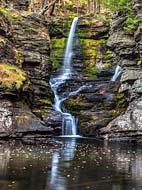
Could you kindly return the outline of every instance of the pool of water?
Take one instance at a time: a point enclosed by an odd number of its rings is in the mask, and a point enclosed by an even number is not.
[[[112,143],[100,142],[93,140],[78,138],[55,138],[56,144],[54,145],[24,145],[20,143],[0,143],[0,190],[142,190],[142,147],[127,143],[122,143],[118,142]]]

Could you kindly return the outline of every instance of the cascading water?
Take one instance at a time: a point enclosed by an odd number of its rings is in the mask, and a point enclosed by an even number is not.
[[[63,65],[60,74],[55,77],[54,77],[50,80],[50,84],[55,96],[54,101],[55,101],[54,105],[54,109],[62,115],[62,135],[67,135],[76,136],[77,134],[77,130],[76,121],[75,117],[66,111],[63,111],[62,108],[62,103],[70,96],[76,94],[81,91],[84,87],[84,86],[81,87],[77,90],[73,92],[70,92],[66,97],[59,95],[58,94],[58,90],[60,85],[66,82],[66,80],[70,79],[72,76],[72,65],[71,65],[73,54],[73,45],[75,37],[78,20],[78,19],[79,18],[75,17],[72,23],[68,38],[65,52]]]
[[[118,77],[122,71],[122,68],[118,65],[115,70],[115,72],[112,78],[111,79],[112,82],[115,82]]]

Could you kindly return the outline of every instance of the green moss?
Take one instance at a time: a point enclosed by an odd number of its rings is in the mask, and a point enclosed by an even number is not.
[[[81,98],[79,96],[77,97],[71,98],[66,101],[65,104],[66,108],[69,110],[70,110],[71,113],[75,115],[78,115],[78,112],[83,109],[84,105],[84,104]]]
[[[86,67],[83,72],[83,75],[87,77],[88,77],[89,80],[93,80],[96,79],[98,71],[98,70],[95,64],[93,62],[91,65],[91,63],[87,66],[86,64]]]
[[[50,58],[53,68],[54,69],[58,69],[60,68],[62,64],[64,51],[65,47],[65,38],[60,38],[62,39],[52,39],[50,44],[51,46],[51,51]]]
[[[71,24],[73,20],[76,15],[77,14],[70,14],[72,15],[68,15],[67,17],[60,20],[56,20],[51,26],[49,30],[51,38],[52,37],[58,37],[56,36],[62,37],[66,37],[67,39],[69,31],[71,26]]]
[[[109,68],[112,67],[112,64],[110,63],[107,63],[103,64],[104,69],[105,68]]]
[[[27,28],[25,28],[25,32],[29,33],[36,34],[38,33],[38,29],[37,28],[29,27]]]
[[[139,22],[138,18],[133,9],[129,9],[127,13],[125,23],[124,21],[125,24],[123,28],[126,32],[133,31],[131,30],[136,30],[136,29],[138,26]]]
[[[137,65],[142,65],[142,61],[140,60],[138,60],[137,63]]]
[[[85,136],[91,136],[92,132],[92,125],[91,125],[88,123],[87,122],[85,123],[80,120],[79,119],[79,123],[81,134],[83,134]]]
[[[54,25],[53,23],[49,30],[50,36],[52,37],[63,36],[63,24],[56,23],[58,24],[54,23]]]
[[[52,105],[52,103],[50,99],[40,99],[40,102],[47,105]]]
[[[123,107],[121,108],[125,107],[126,101],[125,94],[123,93],[119,93],[117,96],[117,107]]]
[[[26,80],[26,75],[24,71],[13,65],[7,64],[4,63],[3,65],[1,62],[0,67],[0,87],[3,88],[13,89],[17,89],[21,88],[24,83]]]
[[[123,93],[119,93],[117,96],[118,101],[119,100],[125,97],[125,94]]]
[[[48,107],[41,107],[43,108],[35,109],[34,108],[33,113],[40,118],[47,118],[48,116]]]
[[[0,13],[2,13],[11,23],[14,19],[15,20],[16,17],[14,16],[10,9],[6,8],[2,6],[0,6]]]
[[[84,65],[83,74],[84,76],[91,80],[94,80],[97,76],[98,71],[97,64],[100,60],[102,56],[101,53],[100,48],[101,50],[102,45],[106,42],[104,39],[99,40],[85,39],[80,39],[80,43],[82,48],[83,56],[84,60],[83,58],[83,67]]]

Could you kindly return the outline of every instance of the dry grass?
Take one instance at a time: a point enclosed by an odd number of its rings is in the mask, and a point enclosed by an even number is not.
[[[26,76],[25,72],[20,69],[17,67],[13,65],[3,63],[3,65],[1,62],[0,67],[0,84],[1,82],[0,86],[4,88],[13,89],[19,89],[23,84],[25,80],[26,82]]]

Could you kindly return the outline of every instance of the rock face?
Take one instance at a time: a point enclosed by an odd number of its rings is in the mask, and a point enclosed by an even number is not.
[[[35,137],[37,134],[49,137],[50,134],[51,136],[51,129],[44,126],[44,123],[33,114],[32,115],[31,111],[27,105],[19,101],[15,102],[10,101],[5,99],[6,100],[3,99],[0,103],[0,137],[21,138],[25,138],[25,136],[30,135],[32,136],[34,133]]]
[[[142,24],[142,1],[135,1],[133,8],[134,14],[137,15],[137,24],[132,30],[126,31],[125,21],[127,16],[125,14],[117,16],[114,20],[112,26],[110,33],[110,37],[107,44],[114,53],[119,65],[123,68],[123,71],[120,80],[120,85],[119,92],[123,94],[125,99],[127,103],[125,107],[126,111],[122,113],[107,126],[99,131],[101,136],[108,139],[119,138],[126,138],[132,140],[141,141],[142,137],[142,114],[141,116],[142,102],[141,98],[142,88],[141,82],[142,76],[142,32],[141,28]]]
[[[117,82],[111,82],[111,78],[115,72],[116,63],[111,63],[113,58],[112,53],[106,46],[107,38],[107,34],[109,30],[108,24],[108,19],[101,19],[97,16],[93,18],[82,18],[79,23],[78,27],[78,31],[79,41],[76,41],[74,49],[74,54],[72,63],[73,69],[72,79],[66,81],[66,83],[61,85],[57,93],[66,95],[70,94],[70,97],[64,102],[65,108],[75,116],[78,120],[78,127],[79,125],[78,133],[82,134],[85,136],[91,136],[95,137],[97,133],[95,132],[100,128],[106,126],[119,112],[119,110],[114,110],[116,107],[116,103],[117,99],[116,94],[118,87]],[[52,39],[52,47],[51,54],[55,55],[59,55],[55,57],[59,60],[52,59],[55,66],[55,70],[57,67],[57,62],[62,62],[63,57],[62,57],[64,50],[64,46],[61,46],[65,40],[60,39]],[[77,95],[75,92],[81,89]],[[59,118],[60,122],[61,120],[60,116]]]
[[[50,62],[50,39],[48,31],[48,23],[43,19],[38,18],[38,16],[16,16],[12,11],[8,11],[11,19],[2,13],[0,13],[0,18],[1,22],[0,27],[0,122],[0,138],[23,138],[30,137],[34,138],[45,137],[49,137],[54,134],[55,134],[53,128],[51,128],[48,122],[44,122],[45,118],[47,118],[48,110],[52,108],[52,93],[49,84],[49,80],[52,68]]]
[[[74,115],[78,118],[79,132],[86,136],[91,136],[99,138],[112,139],[117,138],[141,141],[141,128],[142,124],[141,113],[141,104],[142,84],[141,86],[142,78],[142,38],[141,40],[142,32],[141,28],[142,12],[142,5],[141,1],[135,1],[133,7],[133,11],[137,19],[137,25],[134,24],[130,30],[129,26],[125,23],[127,18],[125,11],[117,15],[113,20],[111,27],[109,38],[107,40],[107,29],[108,23],[97,18],[94,23],[94,19],[82,19],[79,24],[78,35],[79,33],[80,44],[76,47],[73,62],[74,74],[72,80],[67,81],[67,83],[62,85],[58,93],[68,93],[79,88],[81,86],[85,85],[87,86],[76,95],[72,95],[69,99],[64,102],[66,108]],[[117,65],[122,66],[122,72],[115,82],[111,82],[111,78]],[[61,33],[57,32],[60,37]]]
[[[41,19],[34,16],[29,16],[26,18],[22,18],[22,20],[20,20],[13,22],[12,26],[13,30],[13,40],[14,38],[16,48],[20,51],[23,57],[22,63],[22,67],[23,69],[27,74],[30,81],[30,89],[32,96],[31,106],[34,112],[38,114],[38,109],[41,105],[44,109],[44,105],[49,106],[47,105],[51,105],[51,97],[52,93],[48,82],[50,78],[50,75],[52,67],[51,67],[49,55],[50,55],[50,40],[48,32],[48,24]],[[29,96],[27,100],[28,101],[29,100]]]

